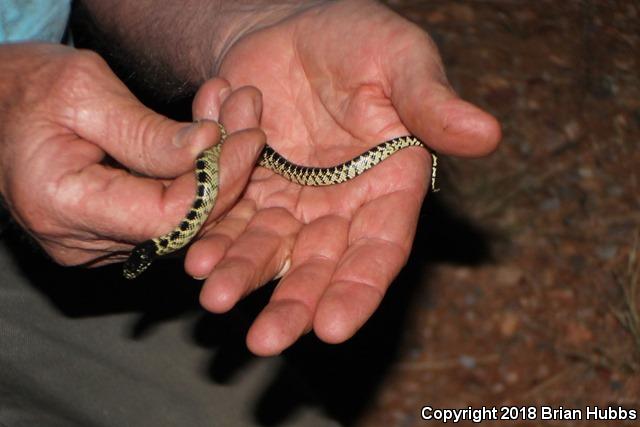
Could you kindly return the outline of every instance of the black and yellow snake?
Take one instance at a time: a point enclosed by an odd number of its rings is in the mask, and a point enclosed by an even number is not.
[[[225,128],[219,124],[221,134],[220,143],[202,152],[197,158],[195,171],[197,182],[196,198],[187,214],[175,228],[166,234],[144,242],[136,246],[124,264],[123,273],[127,279],[134,279],[147,269],[156,257],[168,254],[183,248],[194,238],[206,221],[217,200],[219,179],[219,159],[223,143],[227,136]],[[362,154],[346,162],[332,167],[324,168],[301,166],[288,161],[271,147],[266,144],[259,158],[258,165],[272,171],[297,184],[308,186],[324,186],[340,184],[356,177],[375,166],[393,154],[407,147],[426,147],[422,141],[410,134],[388,140],[368,150]],[[432,191],[438,191],[435,185],[437,161],[437,156],[432,153],[432,164],[431,185]]]

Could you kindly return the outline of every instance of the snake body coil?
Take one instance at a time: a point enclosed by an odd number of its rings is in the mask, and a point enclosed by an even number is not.
[[[206,221],[217,200],[219,177],[219,161],[222,145],[227,135],[221,124],[221,142],[200,154],[196,161],[196,170],[197,186],[196,197],[190,209],[178,226],[168,233],[137,245],[133,250],[124,265],[123,274],[127,279],[134,279],[147,269],[156,257],[168,254],[183,248],[192,240]],[[258,165],[268,169],[295,183],[306,186],[324,186],[340,184],[356,177],[375,166],[390,156],[405,148],[414,146],[426,148],[422,141],[411,135],[394,138],[384,142],[368,150],[362,154],[346,162],[333,167],[321,168],[296,165],[286,159],[269,146],[265,146],[259,158]],[[433,191],[439,191],[435,187],[437,157],[432,153],[432,169],[431,186]]]

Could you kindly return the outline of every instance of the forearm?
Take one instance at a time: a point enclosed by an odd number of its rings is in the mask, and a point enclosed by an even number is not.
[[[170,96],[182,92],[192,91],[208,78],[215,74],[226,52],[242,36],[280,21],[328,0],[279,1],[269,0],[187,0],[178,2],[171,0],[80,0],[82,5],[100,30],[113,44],[111,53],[116,56],[126,56],[126,61],[135,65],[134,73],[141,74],[146,83],[160,86],[162,92]]]

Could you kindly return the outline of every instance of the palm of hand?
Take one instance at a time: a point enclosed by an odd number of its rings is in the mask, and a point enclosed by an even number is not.
[[[348,160],[387,139],[409,133],[401,121],[390,99],[386,72],[370,54],[374,49],[383,50],[379,40],[364,37],[362,41],[352,40],[353,45],[362,47],[346,56],[331,43],[320,38],[310,29],[295,35],[285,26],[252,35],[237,45],[228,55],[222,69],[222,74],[235,86],[250,84],[259,88],[263,94],[264,108],[261,125],[267,134],[269,144],[294,163],[311,166],[331,166]],[[416,154],[417,148],[395,156],[356,180],[340,186],[319,189],[290,184],[270,172],[260,169],[255,171],[246,195],[255,200],[259,207],[284,207],[299,219],[307,222],[328,214],[351,216],[365,203],[396,191],[409,190],[424,195],[427,179],[420,179],[429,166],[425,153]],[[332,31],[325,28],[325,34]]]
[[[388,286],[408,257],[419,210],[428,184],[429,162],[426,151],[412,147],[399,153],[352,181],[331,187],[302,187],[259,167],[254,171],[242,199],[224,220],[193,245],[187,260],[187,269],[196,276],[209,276],[202,293],[202,304],[214,312],[227,311],[242,296],[279,274],[285,273],[270,302],[250,331],[247,344],[258,354],[278,353],[311,328],[325,341],[338,342],[350,337],[375,310]],[[331,166],[345,161],[390,138],[409,133],[401,121],[390,97],[391,85],[382,58],[393,58],[393,52],[386,52],[394,26],[387,25],[388,34],[375,34],[376,18],[366,20],[373,27],[340,25],[340,19],[313,12],[256,33],[237,43],[225,58],[220,73],[235,87],[249,84],[258,87],[263,95],[264,107],[261,124],[267,135],[269,144],[294,163],[312,166]],[[376,8],[377,12],[393,16],[386,9]],[[225,122],[233,131],[233,123]]]

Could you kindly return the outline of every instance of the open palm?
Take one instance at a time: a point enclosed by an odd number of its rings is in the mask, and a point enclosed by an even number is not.
[[[256,168],[242,198],[227,216],[191,247],[185,264],[190,274],[207,278],[200,298],[204,306],[215,313],[228,310],[243,296],[277,276],[283,276],[270,301],[249,332],[248,345],[256,354],[276,354],[293,343],[300,335],[312,329],[326,342],[340,342],[355,334],[377,307],[390,283],[407,260],[413,240],[418,214],[429,183],[430,157],[425,150],[410,147],[357,178],[341,185],[319,188],[298,186],[267,170]],[[262,92],[264,106],[261,123],[270,145],[294,163],[312,166],[330,166],[346,161],[385,140],[413,132],[433,148],[448,154],[477,155],[493,150],[499,138],[499,127],[489,115],[456,98],[447,86],[438,54],[426,34],[379,4],[367,1],[330,2],[240,39],[225,56],[219,73],[235,86],[254,85]],[[235,125],[233,116],[219,118],[233,132]]]

